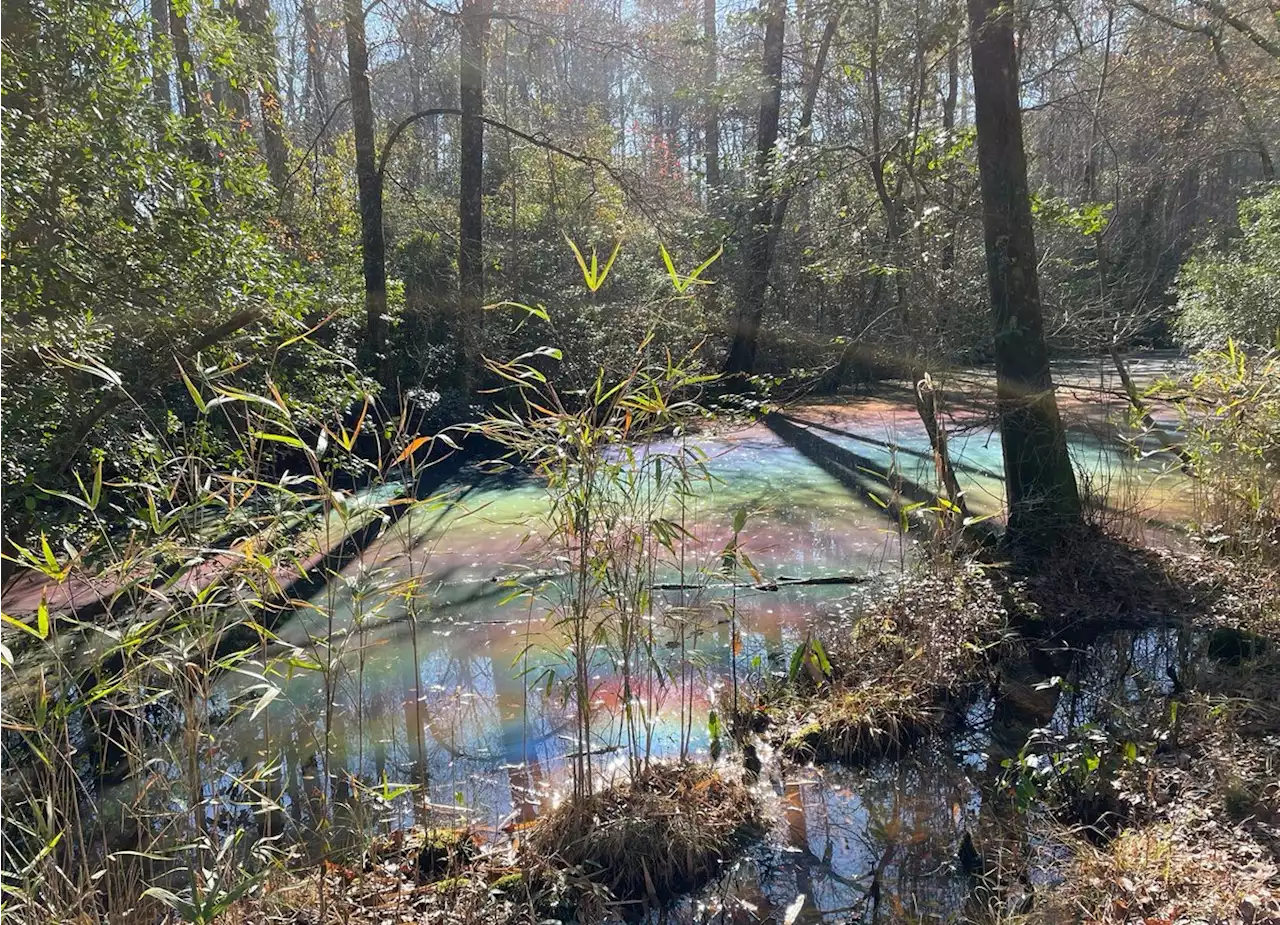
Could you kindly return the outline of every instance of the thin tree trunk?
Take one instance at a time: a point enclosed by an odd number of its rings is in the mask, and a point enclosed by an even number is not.
[[[1261,164],[1263,179],[1268,182],[1273,182],[1276,178],[1275,167],[1263,132],[1254,118],[1248,104],[1235,79],[1224,51],[1220,35],[1216,30],[1209,33],[1216,64],[1229,92],[1235,100],[1238,113],[1247,135],[1257,151]]]
[[[166,115],[172,111],[172,96],[169,72],[167,66],[163,37],[169,33],[169,10],[167,0],[150,0],[151,34],[150,57],[151,61],[153,93],[156,103]]]
[[[704,0],[703,5],[704,52],[705,58],[703,79],[705,116],[704,135],[705,157],[705,181],[707,189],[707,202],[709,206],[721,183],[719,109],[716,88],[718,77],[717,0]]]
[[[278,90],[277,48],[267,0],[247,0],[245,7],[245,24],[257,47],[258,54],[259,104],[263,138],[263,154],[271,180],[277,191],[283,194],[287,180],[287,150],[284,137],[283,116]]]
[[[1050,547],[1055,533],[1080,521],[1080,500],[1053,387],[1043,326],[1018,87],[1018,72],[1010,9],[999,0],[968,0],[973,70],[978,156],[984,214],[985,242],[994,331],[997,394],[1009,511],[1007,542],[1016,550],[1035,553]]]
[[[195,65],[193,60],[186,14],[179,14],[173,0],[169,0],[169,20],[178,72],[183,115],[188,124],[189,143],[193,158],[213,167],[213,156],[208,144]],[[216,197],[210,197],[210,203],[216,201]]]
[[[245,125],[250,109],[247,89],[242,85],[234,87],[227,78],[218,74],[217,70],[211,66],[216,97],[220,105],[224,102],[233,118],[233,128],[240,131]],[[239,0],[221,0],[220,11],[239,34],[249,34],[241,15]]]
[[[458,262],[461,311],[459,329],[463,350],[463,382],[467,382],[479,363],[478,334],[485,291],[483,241],[484,76],[492,0],[463,0],[459,95],[461,112],[460,141],[459,257]]]
[[[773,179],[772,175],[780,122],[781,88],[787,0],[766,0],[766,21],[762,65],[763,87],[760,95],[757,140],[757,203],[751,213],[751,221],[743,251],[744,279],[735,333],[723,371],[728,376],[751,375],[755,369],[759,335],[772,260],[773,238],[771,231],[775,204],[772,191]]]
[[[302,0],[301,7],[306,55],[306,82],[308,91],[304,98],[304,105],[308,115],[306,123],[317,130],[328,116],[328,93],[321,47],[321,35],[318,23],[314,0]],[[332,148],[326,133],[319,146],[326,152],[331,152]]]
[[[346,36],[362,238],[362,248],[366,317],[366,346],[369,366],[385,384],[388,370],[385,339],[386,287],[385,242],[383,223],[382,185],[375,154],[375,130],[369,73],[369,62],[362,0],[344,0]]]
[[[916,381],[914,389],[918,415],[925,427],[933,454],[936,473],[950,500],[956,507],[962,519],[968,518],[969,514],[966,502],[950,459],[947,434],[937,401],[938,388],[932,379],[926,374]]]
[[[955,128],[959,88],[959,79],[960,14],[956,0],[951,0],[948,7],[949,27],[950,31],[947,60],[948,84],[947,94],[943,102],[942,125],[948,146],[954,143],[952,136]],[[959,217],[955,208],[955,187],[949,181],[944,188],[944,208],[948,211],[947,226],[948,230],[943,244],[940,262],[943,285],[947,293],[943,299],[942,316],[940,320],[940,329],[945,330],[950,318],[956,248],[955,238],[959,230]]]
[[[795,145],[796,151],[810,144],[813,116],[830,48],[840,21],[840,12],[836,10],[827,21],[822,35],[803,103]],[[791,185],[779,195],[774,203],[770,231],[771,239],[768,250],[771,260],[776,251],[789,205],[797,189],[796,185]]]
[[[1109,72],[1114,20],[1114,10],[1108,10],[1102,67],[1097,90],[1095,96],[1089,134],[1089,144],[1085,166],[1085,198],[1092,202],[1095,198],[1098,167],[1098,151],[1102,108]]]

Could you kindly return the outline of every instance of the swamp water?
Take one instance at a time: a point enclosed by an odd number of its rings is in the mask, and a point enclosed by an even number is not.
[[[572,707],[546,678],[565,672],[561,636],[546,624],[542,602],[512,595],[512,585],[558,570],[538,530],[547,505],[541,485],[465,470],[439,494],[440,500],[398,521],[277,632],[323,661],[320,640],[333,630],[339,668],[327,690],[314,672],[299,671],[259,716],[241,710],[219,730],[207,762],[226,771],[208,787],[223,823],[253,824],[234,782],[237,770],[266,760],[280,762],[281,827],[305,841],[328,785],[340,798],[352,779],[372,793],[382,782],[418,785],[372,812],[366,824],[383,832],[405,824],[470,825],[490,842],[499,842],[559,802],[568,785],[568,754],[576,748]],[[681,512],[692,539],[677,588],[655,592],[652,619],[661,671],[633,676],[633,706],[645,718],[643,749],[655,756],[710,760],[709,715],[734,673],[743,684],[785,665],[810,631],[829,636],[850,626],[867,596],[885,591],[910,568],[913,540],[884,502],[932,492],[933,463],[924,429],[908,401],[869,400],[788,408],[790,430],[758,424],[697,440],[713,480]],[[799,922],[845,921],[868,909],[871,880],[880,882],[881,907],[927,918],[957,914],[971,891],[955,862],[965,832],[977,832],[1003,756],[1014,753],[1033,726],[1021,718],[1003,723],[998,701],[973,704],[963,731],[896,760],[858,769],[833,765],[766,772],[759,783],[776,820],[770,835],[710,886],[672,911],[681,920],[762,921],[806,894]],[[1102,405],[1087,397],[1068,406],[1073,456],[1091,484],[1157,530],[1186,516],[1185,485],[1168,459],[1155,454],[1136,462],[1114,440]],[[1045,716],[1065,729],[1096,715],[1098,705],[1077,703],[1083,690],[1135,696],[1157,689],[1180,646],[1165,633],[1100,639],[1095,657],[1074,659],[1063,673],[1087,671]],[[1000,440],[978,416],[957,410],[949,447],[973,516],[994,515],[1002,503]],[[596,720],[590,748],[602,778],[626,771],[624,692],[614,664],[602,651],[590,669]],[[764,579],[731,586],[713,571],[740,508],[749,511],[742,542]],[[245,681],[228,674],[215,697],[222,709],[244,694]],[[127,781],[103,792],[102,812],[138,796]],[[795,428],[821,439],[824,459],[793,437]],[[332,733],[325,767],[322,723],[331,706]],[[697,625],[668,618],[667,611],[698,614]],[[739,628],[737,651],[731,651],[730,618]],[[411,580],[416,594],[388,595]]]

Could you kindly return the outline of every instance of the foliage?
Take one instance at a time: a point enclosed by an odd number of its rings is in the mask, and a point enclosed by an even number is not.
[[[547,369],[564,357],[559,347],[542,345],[509,361],[489,361],[489,370],[514,392],[514,405],[489,413],[476,429],[506,451],[502,463],[529,467],[542,479],[550,503],[540,541],[548,543],[567,572],[564,581],[551,581],[527,592],[543,598],[555,626],[563,635],[563,648],[552,648],[562,658],[564,673],[545,667],[536,681],[550,687],[558,681],[575,710],[574,795],[584,797],[593,791],[594,688],[592,663],[599,648],[605,647],[621,670],[628,756],[634,773],[649,764],[653,722],[635,684],[641,676],[656,677],[664,687],[673,674],[655,638],[653,617],[662,609],[652,590],[662,558],[670,565],[683,562],[683,548],[690,536],[673,506],[682,505],[696,483],[708,480],[700,451],[680,439],[706,413],[696,401],[701,388],[716,378],[701,371],[695,351],[678,358],[653,346],[653,329],[637,344],[621,376],[613,381],[604,367],[573,391],[561,389]],[[593,257],[589,265],[573,247],[588,288],[597,289],[617,257],[617,248],[602,271]],[[514,304],[505,306],[523,315],[521,322],[552,322],[546,309]],[[652,443],[668,435],[682,441],[669,450]],[[679,672],[685,671],[682,631]]]
[[[1239,229],[1215,247],[1204,247],[1183,265],[1177,280],[1178,308],[1177,333],[1192,348],[1218,350],[1232,340],[1241,347],[1265,348],[1280,345],[1280,185],[1275,185],[1260,195],[1242,201],[1239,208]]]
[[[1273,562],[1280,558],[1280,358],[1274,350],[1246,351],[1229,339],[1223,349],[1198,353],[1191,371],[1179,380],[1157,383],[1153,393],[1178,401],[1188,452],[1196,473],[1195,489],[1201,539],[1214,546]]]
[[[216,370],[221,383],[260,381],[268,372],[298,412],[325,413],[350,401],[357,378],[342,349],[321,349],[303,335],[329,314],[323,297],[287,245],[282,227],[270,218],[272,192],[246,135],[200,128],[151,103],[148,62],[140,28],[103,0],[71,0],[46,9],[15,4],[13,14],[28,40],[4,45],[4,340],[3,469],[7,531],[21,540],[37,506],[45,530],[57,526],[52,490],[70,489],[69,471],[94,459],[104,461],[109,477],[127,482],[155,470],[170,482],[189,452],[236,458],[235,425],[223,415],[207,417],[195,433],[185,433],[196,417],[180,380],[180,368]],[[216,168],[203,161],[200,150],[216,151]]]

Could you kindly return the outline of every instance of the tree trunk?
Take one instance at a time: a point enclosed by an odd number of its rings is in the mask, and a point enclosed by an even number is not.
[[[278,90],[277,48],[267,0],[247,0],[245,7],[245,26],[255,43],[259,58],[257,65],[259,85],[259,104],[263,138],[263,154],[271,180],[277,191],[283,194],[287,180],[287,155],[283,127],[283,116]]]
[[[1265,136],[1252,114],[1245,96],[1235,79],[1222,45],[1221,37],[1216,30],[1209,35],[1216,64],[1229,93],[1234,97],[1239,115],[1248,137],[1253,144],[1259,156],[1262,172],[1263,180],[1269,183],[1276,180],[1275,168]]]
[[[743,282],[735,333],[724,368],[726,376],[750,376],[755,370],[759,335],[772,260],[773,238],[771,231],[775,205],[772,190],[772,172],[779,130],[784,39],[787,0],[766,0],[766,19],[762,67],[763,85],[760,96],[757,139],[757,202],[752,210],[743,253]]]
[[[153,95],[156,103],[165,114],[172,112],[172,97],[169,72],[166,63],[163,38],[169,31],[169,12],[167,0],[150,0],[151,34],[150,59],[152,76]]]
[[[705,123],[704,130],[706,199],[709,206],[721,183],[719,110],[716,89],[718,75],[717,0],[704,0],[703,5],[704,50],[705,56],[703,84],[704,88]]]
[[[232,118],[232,128],[238,131],[248,127],[246,122],[250,109],[247,89],[242,85],[234,87],[227,78],[219,73],[215,66],[211,65],[215,98],[219,105],[225,105]],[[241,16],[240,0],[221,0],[219,9],[236,34],[250,34]]]
[[[465,383],[479,362],[478,334],[485,291],[483,243],[484,71],[492,0],[464,0],[462,10],[459,87],[461,116],[460,139],[459,257],[458,262],[460,301],[459,334],[462,342],[464,367],[462,374]]]
[[[193,158],[212,167],[213,159],[206,134],[197,76],[191,48],[189,31],[185,14],[179,14],[173,0],[169,0],[169,20],[178,72],[182,106],[182,113],[188,124],[189,145]],[[216,202],[216,197],[210,196],[210,203]]]
[[[1080,501],[1051,378],[1038,285],[1037,264],[1024,149],[1011,11],[998,0],[968,0],[973,70],[978,157],[984,215],[985,244],[994,329],[997,394],[1009,510],[1007,542],[1018,551],[1037,552],[1050,546],[1056,532],[1080,522]]]
[[[313,0],[302,0],[301,7],[306,55],[306,78],[307,92],[304,98],[304,107],[309,116],[306,120],[308,125],[318,130],[328,116],[328,97],[323,58],[321,54],[321,36],[315,6]],[[327,138],[321,138],[320,147],[327,153],[331,151],[331,146]]]
[[[369,64],[362,0],[344,0],[346,36],[361,225],[366,317],[366,346],[368,365],[385,384],[388,370],[385,339],[386,287],[385,245],[382,210],[382,179],[378,172],[375,151],[375,129],[368,69]]]
[[[960,15],[956,0],[951,0],[948,6],[949,33],[947,63],[947,94],[943,101],[942,124],[948,147],[954,143],[953,134],[955,127],[959,88],[959,77]],[[952,296],[956,246],[955,240],[959,225],[959,217],[955,210],[955,184],[948,181],[944,190],[944,207],[948,213],[947,224],[948,230],[943,245],[940,262],[943,285],[947,292],[943,299],[944,323],[949,319]]]

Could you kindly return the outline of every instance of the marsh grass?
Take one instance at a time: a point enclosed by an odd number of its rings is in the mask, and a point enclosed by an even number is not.
[[[192,451],[200,442],[176,436],[170,460],[158,466],[150,482],[112,482],[100,464],[80,482],[85,527],[55,547],[43,533],[31,547],[14,544],[11,561],[40,592],[38,605],[5,617],[3,735],[5,782],[4,915],[15,922],[151,922],[166,913],[188,922],[212,922],[302,852],[323,860],[358,849],[386,791],[350,769],[346,735],[334,706],[350,689],[357,732],[364,722],[363,653],[368,627],[386,618],[388,602],[406,590],[375,570],[342,571],[381,539],[396,515],[422,502],[394,487],[412,480],[409,423],[366,403],[354,425],[337,419],[313,431],[268,380],[259,395],[226,385],[215,374],[187,382],[201,417],[229,417],[246,466],[230,470]],[[319,715],[274,721],[292,683],[309,675],[317,680],[326,706]],[[298,611],[314,613],[305,641],[286,644],[275,628]],[[295,588],[321,575],[327,588],[317,600],[295,597]],[[350,466],[358,469],[363,491],[338,488]],[[107,583],[102,596],[63,592],[91,582]],[[358,452],[356,443],[372,433],[377,445],[371,461]],[[349,604],[352,625],[338,632],[337,614]],[[247,738],[228,733],[236,725],[253,730]],[[318,882],[322,908],[328,898],[322,877]],[[353,537],[365,545],[350,552]]]
[[[721,874],[724,863],[764,830],[758,797],[746,786],[705,765],[654,763],[639,775],[612,785],[585,799],[566,802],[543,818],[530,832],[521,850],[560,867],[575,870],[606,889],[611,900],[623,907],[659,907]]]
[[[924,737],[943,730],[960,707],[989,681],[989,656],[1004,639],[1006,618],[996,582],[981,565],[971,564],[942,572],[913,574],[865,607],[849,632],[826,640],[827,670],[821,675],[792,671],[790,684],[772,687],[762,700],[762,710],[774,728],[773,736],[785,757],[800,762],[834,760],[861,762],[899,753]]]

